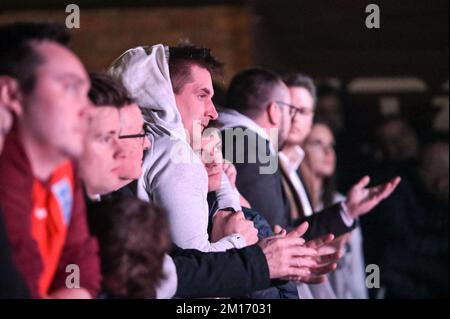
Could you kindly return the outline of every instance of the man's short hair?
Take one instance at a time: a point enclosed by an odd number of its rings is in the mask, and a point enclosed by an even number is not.
[[[283,78],[284,83],[289,87],[300,87],[305,89],[310,93],[313,98],[313,101],[316,102],[317,98],[317,91],[316,87],[312,78],[304,74],[296,72],[297,73],[290,73],[286,74]]]
[[[169,70],[174,93],[177,94],[181,91],[184,85],[192,81],[191,77],[190,68],[193,66],[197,66],[208,70],[212,77],[223,76],[223,64],[212,54],[210,49],[202,47],[199,47],[187,42],[183,42],[175,47],[169,47]]]
[[[46,22],[21,22],[19,23],[9,24],[0,26],[0,75],[6,75],[16,79],[24,92],[29,92],[33,90],[36,81],[35,72],[37,66],[44,62],[43,58],[34,48],[32,44],[47,41],[55,42],[63,46],[67,47],[70,40],[70,36],[66,28],[61,24]]]
[[[260,68],[251,68],[240,72],[234,76],[229,86],[226,99],[227,108],[233,109],[243,114],[251,116],[260,114],[266,108],[268,104],[276,99],[275,96],[280,86],[284,86],[280,77],[275,72]]]
[[[117,108],[120,108],[134,102],[129,96],[124,86],[119,82],[114,79],[108,75],[99,73],[90,73],[89,76],[90,76],[91,86],[88,94],[91,101],[95,106],[113,106]]]

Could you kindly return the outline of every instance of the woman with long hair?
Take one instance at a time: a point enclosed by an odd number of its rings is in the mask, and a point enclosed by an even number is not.
[[[343,195],[337,192],[335,185],[336,154],[335,151],[335,138],[330,126],[323,120],[316,120],[308,137],[303,144],[303,148],[305,152],[305,158],[300,168],[304,183],[311,200],[313,211],[319,211],[329,206],[345,199]],[[362,247],[362,237],[359,225],[355,230],[339,237],[335,240],[335,244],[340,248],[345,249],[346,253],[338,264],[338,268],[333,272],[329,274],[329,280],[337,298],[342,299],[367,298],[367,291],[365,285],[365,268]]]

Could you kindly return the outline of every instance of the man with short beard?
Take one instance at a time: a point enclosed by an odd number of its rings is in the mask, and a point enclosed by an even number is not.
[[[138,182],[137,192],[139,197],[163,208],[167,213],[174,243],[183,248],[197,249],[205,252],[214,251],[222,251],[232,248],[241,248],[256,241],[256,236],[247,236],[252,225],[239,218],[229,218],[228,232],[221,238],[214,242],[210,242],[207,231],[208,225],[207,176],[204,167],[194,151],[199,148],[202,132],[209,122],[217,118],[217,112],[212,101],[213,94],[212,77],[221,71],[222,65],[211,53],[209,49],[201,48],[186,44],[171,48],[160,45],[133,48],[121,55],[111,66],[109,72],[122,82],[141,109],[152,138],[152,147],[146,155],[143,164],[143,173]],[[226,200],[220,202],[218,209],[231,208],[235,211],[240,211],[241,207]],[[225,177],[222,182],[228,183]]]
[[[291,96],[288,88],[277,74],[268,70],[256,68],[240,71],[231,81],[227,95],[227,105],[228,109],[220,114],[219,121],[222,126],[223,134],[224,155],[226,159],[235,164],[237,171],[237,187],[240,193],[248,200],[250,204],[266,218],[272,226],[279,225],[284,228],[292,226],[306,220],[310,223],[310,227],[305,235],[306,240],[330,233],[339,236],[353,229],[355,218],[367,213],[382,200],[390,195],[401,180],[397,178],[383,185],[366,189],[368,182],[368,177],[364,178],[352,188],[345,201],[308,217],[292,218],[290,206],[283,188],[281,175],[278,165],[278,150],[282,148],[289,135],[291,125],[299,110],[299,106],[292,105]]]
[[[207,180],[203,185],[203,174],[207,175],[203,165],[193,152],[191,146],[187,144],[181,117],[177,109],[170,79],[175,82],[175,87],[185,83],[186,95],[178,95],[180,108],[185,107],[185,119],[190,116],[199,119],[205,126],[210,113],[212,92],[195,86],[200,79],[190,81],[186,74],[180,73],[178,80],[173,80],[176,76],[169,77],[166,52],[162,45],[151,47],[139,47],[128,51],[114,62],[110,72],[124,84],[129,92],[137,101],[151,131],[151,145],[144,163],[141,177],[141,167],[143,143],[138,143],[138,133],[144,123],[137,107],[122,109],[122,124],[121,135],[135,136],[136,143],[128,139],[121,140],[124,157],[120,175],[125,185],[140,177],[137,190],[141,196],[162,205],[168,210],[170,222],[178,222],[175,214],[187,214],[182,218],[190,218],[188,226],[197,221],[194,217],[200,215],[202,219],[202,225],[194,225],[207,237],[208,210],[206,206],[206,216],[202,216],[203,205],[206,205]],[[298,238],[304,232],[306,224],[289,234],[283,233],[275,238],[269,238],[249,247],[220,253],[204,253],[190,249],[184,250],[177,248],[171,253],[178,272],[178,284],[176,297],[234,296],[269,287],[268,278],[289,278],[297,280],[301,277],[311,275],[310,271],[300,266],[300,259],[292,243],[297,242],[296,248],[301,248],[303,240]],[[166,143],[172,145],[193,156],[195,163],[172,162],[168,155],[173,150]],[[333,269],[334,263],[328,262],[321,269],[312,271],[319,277]],[[200,180],[190,178],[183,181],[183,174],[199,174]],[[229,278],[240,278],[233,281],[240,286],[231,286],[227,284]],[[180,50],[194,50],[193,56],[203,50],[193,47]],[[192,66],[188,63],[184,63],[184,72]],[[189,103],[190,97],[194,99],[193,105]],[[185,59],[189,59],[190,54],[185,54]],[[285,257],[281,257],[280,252],[286,253]],[[187,83],[177,81],[184,78]],[[150,186],[149,182],[154,183],[154,189]],[[190,106],[194,112],[189,113]],[[202,198],[203,188],[206,192]],[[293,275],[285,275],[286,271]],[[297,267],[292,266],[295,261]],[[210,77],[206,84],[211,82]],[[197,103],[204,104],[198,107]],[[127,191],[132,196],[133,192]]]

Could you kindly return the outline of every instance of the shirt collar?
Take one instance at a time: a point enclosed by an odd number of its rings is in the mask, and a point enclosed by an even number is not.
[[[290,171],[296,171],[299,167],[304,159],[305,155],[304,151],[299,145],[295,145],[293,148],[292,154],[287,155],[285,152],[281,151],[279,152],[279,156],[280,158]]]

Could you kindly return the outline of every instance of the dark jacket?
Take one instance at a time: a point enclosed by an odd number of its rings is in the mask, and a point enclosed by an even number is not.
[[[231,249],[224,252],[201,252],[197,250],[189,249],[182,249],[175,246],[170,254],[176,266],[178,279],[178,285],[176,297],[192,298],[203,297],[237,297],[255,291],[264,289],[270,287],[269,271],[266,259],[261,249],[258,245],[254,245],[239,249]]]
[[[244,296],[245,298],[258,299],[298,299],[298,294],[296,285],[292,282],[278,280],[272,282],[274,286],[266,289],[252,292]],[[255,210],[250,208],[242,207],[242,212],[247,220],[251,220],[258,231],[258,239],[260,240],[274,235],[274,234],[267,220]],[[216,212],[218,207],[217,202],[217,197],[215,192],[208,192],[209,217],[208,232],[211,235],[213,214]]]
[[[253,156],[249,154],[249,150],[255,150],[257,155],[259,152],[271,157],[270,163],[278,162],[276,156],[270,153],[269,142],[250,130],[247,130],[248,134],[238,143],[235,137],[230,141],[225,141],[226,132],[222,130],[223,152],[225,157],[232,155],[228,160],[235,165],[237,172],[236,184],[239,191],[249,202],[253,208],[261,214],[269,223],[272,227],[277,224],[284,228],[288,228],[298,225],[304,221],[308,221],[309,225],[308,231],[303,237],[307,240],[313,239],[332,232],[336,237],[353,229],[355,227],[348,227],[344,224],[340,215],[340,205],[334,205],[325,209],[318,214],[294,220],[291,220],[290,205],[283,187],[281,170],[277,167],[274,174],[260,174],[260,168],[268,165],[261,162],[260,156]],[[259,145],[265,145],[265,153],[259,149]],[[243,155],[237,147],[243,145],[244,154]],[[237,161],[240,157],[244,161]]]
[[[29,294],[25,284],[22,278],[18,272],[13,261],[9,243],[4,225],[1,216],[1,210],[0,212],[0,280],[0,299],[13,298],[29,298]]]
[[[402,182],[390,197],[378,206],[373,213],[363,217],[361,221],[365,244],[366,262],[379,265],[381,276],[380,283],[385,289],[385,298],[449,298],[449,208],[448,201],[438,198],[427,190],[415,172],[402,176]],[[378,174],[380,181],[385,181],[393,175],[386,172]]]
[[[231,249],[225,252],[202,252],[192,249],[182,249],[175,245],[173,245],[170,255],[175,263],[178,280],[178,285],[175,297],[189,298],[206,297],[227,297],[240,296],[250,292],[267,288],[271,285],[268,266],[265,256],[258,245],[254,245],[241,249]],[[128,186],[108,195],[108,197],[121,196],[135,196],[136,182],[133,182]]]
[[[15,263],[27,285],[32,298],[39,298],[38,281],[43,268],[41,257],[36,242],[32,236],[31,229],[31,216],[33,209],[32,195],[33,175],[30,163],[20,141],[17,130],[13,129],[6,138],[3,152],[0,158],[0,198],[3,219],[5,224],[12,250]],[[100,287],[100,268],[97,253],[98,246],[96,240],[90,236],[87,226],[85,206],[83,196],[83,192],[80,181],[76,178],[76,186],[73,193],[72,215],[68,226],[66,239],[50,290],[67,287],[65,283],[68,274],[65,267],[69,264],[75,264],[79,266],[80,274],[80,286],[88,290],[95,297]]]

